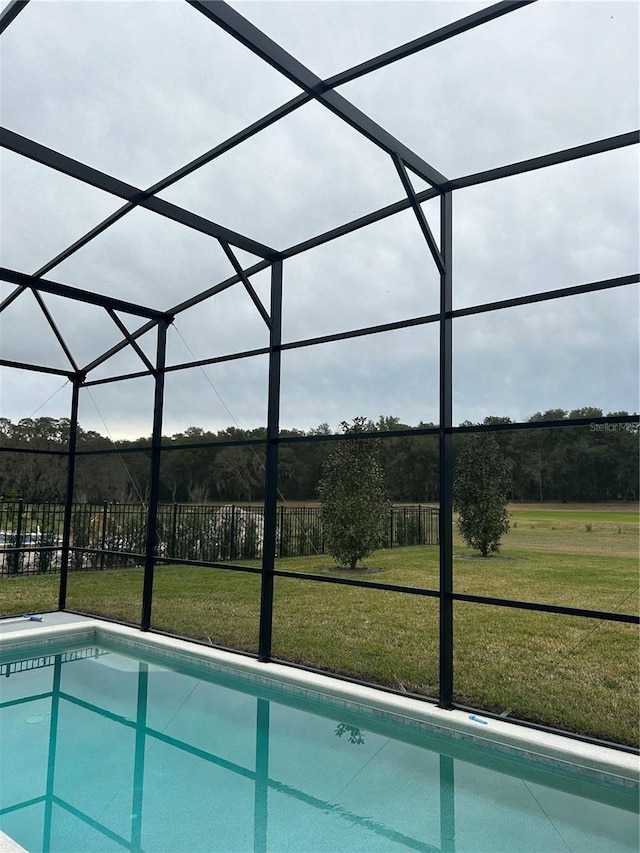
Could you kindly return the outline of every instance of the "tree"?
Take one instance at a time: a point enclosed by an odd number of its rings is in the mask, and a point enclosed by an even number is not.
[[[355,569],[358,561],[370,555],[381,543],[390,508],[384,482],[384,473],[378,461],[379,449],[379,439],[354,439],[339,442],[335,450],[328,456],[323,465],[323,475],[318,486],[325,540],[329,551],[337,563]],[[344,434],[351,435],[364,432],[367,421],[362,417],[355,417],[351,425],[343,421],[341,425]]]
[[[483,558],[499,550],[501,537],[509,531],[509,519],[507,509],[507,500],[511,479],[511,466],[504,456],[494,436],[489,433],[475,433],[470,436],[456,462],[453,495],[453,506],[458,515],[458,527],[466,544],[480,551]]]

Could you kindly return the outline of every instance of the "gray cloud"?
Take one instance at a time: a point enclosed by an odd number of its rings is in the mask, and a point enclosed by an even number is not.
[[[134,184],[148,186],[298,93],[296,88],[184,3],[33,2],[2,36],[2,122],[11,129]],[[638,125],[638,7],[626,2],[540,2],[341,88],[342,93],[450,177],[632,130]],[[626,149],[454,193],[454,292],[455,308],[631,273],[638,269],[638,168],[634,150]],[[454,324],[455,421],[494,414],[523,418],[542,408],[598,405],[610,410],[638,410],[638,304],[636,287],[456,320]],[[390,158],[314,102],[170,188],[162,196],[280,250],[404,196]],[[288,341],[432,314],[439,304],[437,271],[410,210],[284,262],[283,338]],[[332,426],[355,415],[394,414],[406,422],[437,421],[437,326],[427,326],[283,353],[282,426],[307,429],[327,420]],[[232,266],[215,240],[138,208],[49,274],[55,280],[166,310],[233,274]],[[331,74],[485,6],[479,3],[398,2],[234,3],[235,7],[320,75]],[[10,153],[4,155],[2,205],[2,264],[31,273],[121,205],[115,198]],[[266,358],[168,375],[165,432],[172,433],[193,424],[219,430],[233,422],[250,429],[266,419]],[[267,327],[240,284],[177,316],[168,338],[169,365],[267,346]],[[92,396],[114,437],[150,432],[150,381],[107,384],[83,398],[80,421],[87,427],[105,431]],[[2,357],[67,368],[65,355],[27,292],[2,313]],[[120,339],[117,329],[103,310],[44,297],[81,366]],[[13,419],[29,416],[63,380],[0,368],[2,414]],[[93,379],[142,369],[138,355],[126,350],[94,372]],[[68,387],[39,412],[57,417],[68,414]],[[251,282],[268,306],[269,275],[264,271]],[[423,205],[435,235],[439,230],[437,201]],[[149,358],[154,358],[155,341],[152,333],[140,341]],[[131,331],[142,324],[135,317],[122,317]],[[245,266],[256,259],[238,252]]]

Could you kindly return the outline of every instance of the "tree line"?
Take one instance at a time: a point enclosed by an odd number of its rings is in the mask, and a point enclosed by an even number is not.
[[[638,500],[638,433],[636,424],[585,425],[556,428],[500,430],[494,434],[511,467],[509,496],[512,501],[587,501]],[[264,445],[246,443],[267,438],[264,427],[243,431],[233,426],[217,432],[194,427],[163,439],[160,501],[190,503],[260,501],[264,495]],[[70,428],[70,420],[43,417],[16,422],[0,417],[0,495],[32,501],[63,501],[66,488],[66,457],[47,454],[11,452],[7,447],[41,451],[66,451]],[[119,450],[105,455],[81,455],[77,457],[74,494],[76,502],[145,502],[149,488],[149,466],[148,437],[114,443],[97,432],[78,428],[77,450]],[[437,435],[391,436],[380,442],[380,460],[389,497],[395,502],[430,503],[438,501],[439,468]],[[279,452],[279,491],[282,498],[291,501],[317,500],[324,462],[336,445],[329,441],[285,441],[332,435],[328,424],[309,430],[282,430]],[[587,407],[570,411],[553,409],[531,415],[528,422],[604,417],[601,408]],[[416,428],[391,416],[380,416],[377,421],[366,420],[367,431],[392,432]],[[454,453],[460,454],[469,440],[469,434],[454,435]],[[487,425],[509,425],[510,418],[488,417],[482,422]],[[429,428],[434,424],[418,423],[417,428]],[[613,411],[608,417],[628,414]]]

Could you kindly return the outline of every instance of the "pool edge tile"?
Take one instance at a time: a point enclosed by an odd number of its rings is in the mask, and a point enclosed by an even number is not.
[[[480,744],[508,756],[521,757],[546,765],[582,773],[628,787],[639,788],[640,757],[632,752],[617,750],[530,728],[511,722],[482,717],[457,710],[444,710],[427,701],[406,697],[281,664],[260,662],[254,658],[176,638],[142,631],[136,628],[87,617],[86,620],[17,631],[0,635],[0,650],[21,653],[65,640],[115,643],[124,650],[161,651],[172,661],[223,674],[238,674],[254,685],[314,698],[339,710],[353,710],[433,733],[445,734],[457,740]]]
[[[28,853],[28,851],[6,834],[0,830],[0,853]]]

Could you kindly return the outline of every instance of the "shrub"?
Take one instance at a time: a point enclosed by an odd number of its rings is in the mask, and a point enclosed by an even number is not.
[[[507,509],[507,501],[510,485],[510,465],[505,458],[494,436],[489,433],[472,434],[456,462],[453,497],[454,508],[458,513],[458,527],[465,542],[471,547],[479,550],[484,558],[499,550],[501,537],[509,531],[509,519]]]
[[[358,561],[368,556],[383,543],[390,507],[384,483],[384,473],[378,461],[379,441],[372,439],[352,439],[339,442],[336,449],[327,458],[323,467],[323,476],[318,486],[325,539],[328,550],[338,564],[355,569]],[[350,426],[346,421],[341,424],[344,434],[351,435],[363,432],[366,419],[358,416]]]

